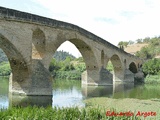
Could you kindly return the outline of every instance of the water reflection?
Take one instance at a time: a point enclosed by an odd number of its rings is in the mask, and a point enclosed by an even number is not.
[[[53,101],[52,106],[55,107],[53,106],[60,107],[66,107],[77,106],[84,107],[85,105],[82,100],[83,100],[83,96],[79,88],[78,90],[77,87],[72,87],[72,89],[68,89],[70,88],[64,90],[60,89],[53,90]]]
[[[116,99],[124,98],[143,99],[152,99],[157,98],[155,99],[160,99],[160,86],[158,85],[139,85],[139,86],[132,84],[116,84],[108,86],[81,86],[81,82],[79,81],[69,81],[71,80],[65,81],[56,81],[56,82],[53,87],[53,96],[20,96],[16,95],[8,94],[8,88],[9,84],[7,79],[0,79],[0,109],[3,108],[7,108],[10,106],[29,106],[27,105],[34,106],[32,105],[42,106],[47,107],[45,106],[50,106],[54,107],[55,106],[62,107],[81,106],[86,106],[83,102],[84,99],[87,99],[93,97],[106,97]]]
[[[121,93],[122,96],[124,91],[126,93],[128,91],[133,89],[134,87],[134,83],[127,84],[123,84],[115,83],[116,84],[105,86],[89,86],[83,85],[82,88],[82,92],[83,96],[87,97],[85,98],[96,97],[104,97],[115,98],[117,94],[114,93]]]
[[[12,107],[23,106],[21,107],[32,106],[37,106],[44,107],[51,106],[52,104],[52,96],[21,96],[17,95],[9,94],[9,106]]]
[[[0,109],[3,108],[5,109],[8,108],[9,104],[8,91],[9,87],[8,82],[8,78],[0,78]]]
[[[109,85],[111,86],[91,86],[83,85],[82,88],[82,94],[85,98],[98,97],[104,97],[104,96],[108,97],[112,97],[113,91],[113,86]]]
[[[28,105],[32,106],[36,105],[37,106],[42,106],[44,107],[49,106],[64,107],[79,106],[83,107],[86,105],[81,101],[84,99],[85,99],[93,97],[107,97],[111,98],[113,97],[115,98],[124,96],[123,92],[129,90],[133,89],[134,85],[135,84],[113,84],[115,85],[103,86],[88,86],[84,85],[81,87],[81,91],[75,87],[71,86],[67,88],[63,89],[57,88],[59,89],[53,89],[53,97],[51,96],[21,96],[9,94],[9,106],[30,106]],[[122,93],[120,94],[114,94],[116,93]]]

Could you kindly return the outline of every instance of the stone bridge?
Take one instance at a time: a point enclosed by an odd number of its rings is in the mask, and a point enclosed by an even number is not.
[[[12,70],[12,74],[10,76],[9,87],[9,91],[14,94],[35,95],[52,95],[52,78],[48,70],[50,62],[55,52],[60,45],[66,41],[69,41],[75,45],[82,55],[84,59],[86,66],[86,71],[82,75],[82,84],[93,85],[111,85],[115,82],[134,82],[134,76],[139,72],[143,62],[142,60],[130,54],[129,54],[101,38],[84,29],[72,24],[43,17],[19,11],[6,8],[0,7],[0,48],[4,51],[8,58]],[[105,69],[109,60],[111,61],[114,67],[114,73],[112,74]]]

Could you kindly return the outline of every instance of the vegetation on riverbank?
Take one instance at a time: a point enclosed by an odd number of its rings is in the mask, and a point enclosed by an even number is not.
[[[106,109],[100,107],[92,108],[94,107],[82,108],[77,108],[79,107],[71,108],[58,108],[46,107],[48,108],[39,107],[33,106],[35,107],[17,108],[10,108],[6,110],[0,110],[0,119],[15,120],[23,120],[21,119],[30,120],[43,120],[41,119],[50,120],[108,120],[130,120],[128,119],[137,120],[141,120],[136,117],[137,116],[127,114],[125,115],[121,114],[120,116],[112,115],[109,116],[109,114],[106,115]],[[113,111],[112,108],[111,111]],[[116,112],[115,109],[114,112]],[[120,112],[122,112],[121,110]]]
[[[160,74],[156,75],[147,75],[145,79],[145,84],[160,84]]]
[[[82,71],[83,73],[86,69],[85,63],[83,61],[82,57],[78,58],[72,58],[69,56],[67,56],[65,60],[59,61],[56,60],[58,59],[53,58],[51,62],[49,68],[50,73],[51,71],[52,76],[58,79],[65,79],[78,80],[82,79],[81,78]]]
[[[3,61],[5,62],[0,62],[0,76],[9,76],[11,72],[11,70],[9,62]]]
[[[88,106],[93,107],[91,106],[102,108],[107,110],[111,110],[108,108],[112,108],[113,110],[122,111],[130,111],[134,112],[135,116],[139,111],[142,112],[151,112],[151,111],[156,113],[156,116],[147,116],[145,119],[142,114],[142,118],[141,116],[140,120],[144,120],[142,119],[150,120],[159,120],[160,118],[160,113],[159,106],[160,108],[159,99],[142,100],[129,98],[120,99],[116,99],[104,97],[94,97],[96,98],[92,98],[84,100],[87,105]],[[132,120],[131,118],[128,120]],[[139,118],[134,119],[136,120]]]
[[[148,84],[160,84],[160,59],[159,59],[153,58],[155,59],[151,59],[144,63],[142,67],[143,71],[146,76],[145,79],[145,83]]]

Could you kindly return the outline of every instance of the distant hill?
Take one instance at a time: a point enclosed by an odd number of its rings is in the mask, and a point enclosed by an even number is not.
[[[127,45],[125,49],[124,47],[124,51],[125,51],[132,54],[136,55],[138,57],[145,59],[160,58],[160,35],[159,37],[155,37],[151,38],[148,37],[143,39],[138,39],[136,44],[128,45]]]
[[[74,59],[77,58],[71,54],[67,53],[69,52],[61,51],[56,51],[54,55],[52,56],[58,61],[62,61],[66,59],[66,57],[70,57]],[[0,50],[0,63],[4,61],[8,61],[8,59],[6,55],[5,54],[1,48]]]
[[[56,51],[54,55],[52,56],[58,61],[63,61],[68,57],[74,58],[73,59],[77,58],[68,52],[62,51]]]
[[[141,48],[146,47],[144,46],[148,46],[148,44],[146,43],[134,43],[136,44],[126,45],[128,46],[124,48],[124,52],[125,51],[128,53],[135,55],[136,53],[137,52],[141,50]]]
[[[123,50],[140,58],[145,59],[160,58],[160,36],[158,37],[152,37],[154,38],[147,37],[143,39],[139,39],[135,40],[137,41],[136,43],[133,41],[121,41],[118,43],[118,47]]]

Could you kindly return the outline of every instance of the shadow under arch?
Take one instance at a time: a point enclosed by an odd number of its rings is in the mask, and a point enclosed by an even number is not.
[[[122,64],[120,59],[118,55],[114,54],[110,59],[111,62],[113,66],[113,71],[114,69],[113,74],[113,81],[123,81],[124,77],[123,73],[124,75]]]
[[[45,41],[46,37],[45,39],[45,34],[44,33],[41,29],[37,28],[33,31],[32,38],[32,59],[42,59],[44,57],[45,51],[45,43],[46,45]]]
[[[104,50],[102,50],[101,53],[101,66],[104,67]]]
[[[138,72],[136,64],[133,62],[132,61],[129,65],[129,70],[133,73],[137,73]]]
[[[17,87],[16,90],[19,86],[22,91],[24,87],[25,89],[25,84],[21,84],[24,83],[28,79],[29,75],[29,69],[25,60],[22,55],[10,41],[1,34],[0,35],[0,48],[3,50],[7,57],[10,64],[11,70],[12,70],[12,74],[10,75],[9,86],[9,90],[10,92],[14,92],[14,89],[12,85],[13,83],[15,88],[16,87]]]

